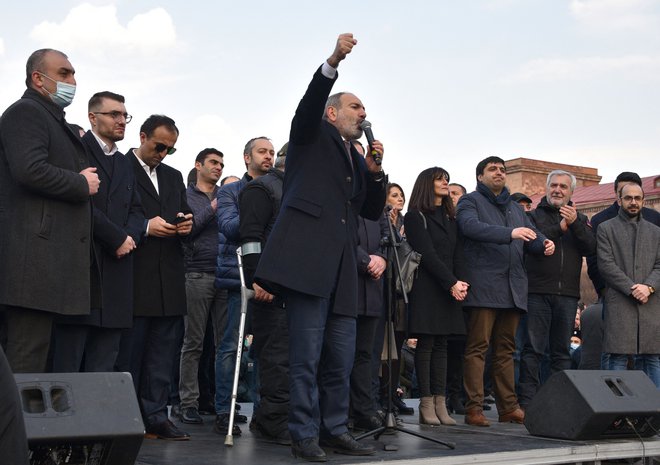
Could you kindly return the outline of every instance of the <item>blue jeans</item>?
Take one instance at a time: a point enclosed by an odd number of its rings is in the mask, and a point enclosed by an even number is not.
[[[354,361],[356,330],[356,318],[330,313],[330,299],[308,295],[288,290],[286,296],[286,306],[289,334],[290,394],[289,429],[292,439],[297,441],[307,438],[318,437],[320,433],[335,436],[347,432],[350,384],[350,376]]]
[[[653,382],[658,389],[660,389],[660,354],[637,354],[633,356],[635,365],[635,369],[642,370]],[[609,353],[609,370],[626,370],[629,356],[628,354],[619,354]]]
[[[241,295],[240,290],[228,290],[227,297],[227,318],[225,330],[222,338],[216,350],[215,368],[216,378],[215,408],[217,414],[225,413],[229,413],[231,405],[231,398],[234,378],[236,359],[238,340],[238,335],[241,313]]]
[[[520,380],[519,388],[520,392],[519,401],[522,406],[527,406],[536,393],[541,383],[539,376],[541,361],[548,346],[550,347],[551,365],[551,372],[555,373],[562,370],[570,369],[571,365],[570,346],[570,339],[573,332],[578,299],[573,297],[544,294],[528,294],[527,332],[521,359]]]

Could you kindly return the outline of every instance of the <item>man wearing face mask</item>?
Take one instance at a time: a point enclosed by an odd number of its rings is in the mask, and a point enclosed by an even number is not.
[[[70,104],[75,93],[75,70],[64,53],[50,49],[36,50],[29,58],[26,67],[26,90],[22,98],[8,108],[0,119],[0,222],[4,231],[0,237],[0,301],[6,314],[7,332],[7,357],[14,372],[45,372],[54,314],[67,315],[86,315],[95,303],[90,301],[90,259],[92,211],[89,198],[99,190],[99,180],[95,168],[89,167],[85,150],[79,135],[66,122],[63,108]]]
[[[531,214],[531,218],[538,230],[555,243],[556,251],[552,256],[544,256],[528,254],[525,257],[528,274],[528,300],[527,329],[522,350],[520,374],[519,403],[523,409],[528,406],[540,386],[539,373],[540,363],[549,341],[552,373],[571,368],[570,341],[574,326],[577,306],[580,295],[580,277],[583,257],[596,253],[596,242],[586,216],[577,212],[571,200],[576,183],[575,175],[562,170],[555,170],[548,174],[546,185],[546,195]]]

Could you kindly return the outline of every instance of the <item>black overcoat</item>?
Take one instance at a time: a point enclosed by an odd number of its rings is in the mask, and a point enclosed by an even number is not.
[[[383,238],[389,235],[388,227],[387,223],[388,219],[382,214],[377,222],[360,217],[358,219],[358,245],[357,252],[358,274],[358,315],[362,315],[376,317],[382,316],[384,309],[383,281],[385,276],[384,272],[380,279],[374,280],[368,272],[368,266],[371,260],[371,255],[375,255],[387,260],[386,252],[382,243]]]
[[[0,237],[0,304],[29,308],[66,315],[84,315],[90,312],[90,273],[92,208],[86,179],[79,173],[88,166],[87,156],[79,135],[71,129],[65,120],[63,110],[32,89],[27,89],[22,98],[8,108],[0,119],[0,223],[2,230]]]
[[[134,316],[141,317],[176,316],[186,314],[186,303],[184,265],[182,241],[179,236],[164,238],[150,236],[145,238],[134,253]],[[186,190],[181,173],[175,169],[162,163],[156,168],[157,172],[159,191],[157,191],[131,148],[126,155],[132,164],[137,182],[138,190],[146,219],[158,216],[167,221],[172,221],[178,212],[192,213],[186,201]]]
[[[267,289],[276,292],[279,286],[318,297],[333,298],[332,312],[355,317],[357,298],[357,269],[356,256],[358,215],[375,221],[381,215],[385,201],[385,179],[379,181],[368,171],[364,158],[351,146],[350,159],[338,130],[322,118],[325,104],[335,80],[323,76],[319,67],[296,111],[290,133],[281,210],[261,257],[254,280]]]
[[[458,335],[465,334],[464,318],[461,303],[452,298],[449,290],[458,280],[465,281],[465,272],[463,258],[463,244],[458,233],[456,220],[447,218],[443,208],[437,208],[433,213],[423,215],[426,219],[426,226],[420,210],[409,210],[404,219],[406,237],[413,249],[422,255],[418,273],[409,296],[409,334],[414,335]]]
[[[101,182],[98,193],[92,198],[94,208],[93,213],[95,255],[101,277],[101,289],[102,301],[101,306],[93,305],[89,316],[61,321],[111,328],[131,328],[133,316],[133,253],[120,259],[116,258],[115,252],[123,243],[129,234],[138,245],[144,234],[146,224],[133,169],[130,160],[118,151],[112,156],[105,155],[92,132],[88,131],[82,139],[87,149],[91,166],[97,167],[97,173]]]

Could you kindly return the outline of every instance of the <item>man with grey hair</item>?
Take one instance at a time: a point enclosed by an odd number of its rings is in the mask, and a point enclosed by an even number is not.
[[[293,455],[309,461],[326,461],[326,455],[318,442],[344,454],[367,455],[375,453],[373,447],[356,442],[347,430],[350,374],[355,352],[357,289],[357,262],[356,251],[358,214],[374,220],[381,216],[385,201],[386,176],[371,154],[361,157],[349,141],[362,137],[361,123],[366,117],[364,106],[358,97],[349,93],[341,94],[335,106],[326,104],[337,76],[337,68],[357,43],[351,33],[339,35],[333,53],[316,72],[296,110],[291,127],[281,210],[261,256],[254,280],[270,293],[281,293],[285,297],[289,332],[290,394],[289,426]],[[382,155],[382,144],[375,140],[372,149]]]
[[[0,222],[2,229],[0,236],[0,301],[6,316],[7,334],[6,355],[13,372],[45,372],[54,315],[88,315],[92,304],[90,294],[91,285],[90,276],[98,276],[96,267],[90,269],[92,252],[92,211],[90,196],[97,193],[100,184],[95,168],[89,167],[88,158],[78,132],[73,130],[65,120],[64,108],[72,102],[76,90],[75,70],[64,53],[51,49],[42,49],[34,52],[28,59],[26,67],[26,90],[22,97],[5,111],[0,120]]]
[[[526,261],[529,283],[528,298],[527,330],[521,359],[519,401],[523,409],[529,404],[539,388],[539,363],[549,343],[552,373],[571,368],[570,339],[573,329],[578,300],[580,296],[580,277],[582,265],[582,257],[594,253],[596,244],[586,216],[577,212],[571,201],[576,182],[575,176],[563,170],[554,170],[547,176],[546,195],[530,215],[538,230],[555,243],[556,251],[552,256],[526,255]]]

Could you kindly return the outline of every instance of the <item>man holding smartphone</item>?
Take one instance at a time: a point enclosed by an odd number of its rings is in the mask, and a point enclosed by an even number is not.
[[[190,234],[193,222],[191,210],[187,203],[185,187],[181,173],[173,168],[161,163],[165,157],[176,152],[174,146],[178,137],[178,129],[172,119],[163,115],[151,115],[140,128],[140,148],[129,150],[127,155],[131,161],[137,181],[137,187],[148,222],[145,241],[134,253],[134,315],[133,326],[122,348],[130,355],[120,355],[120,360],[130,360],[129,370],[133,377],[144,420],[147,437],[174,440],[188,440],[190,435],[178,429],[168,418],[167,406],[174,363],[183,333],[183,317],[186,313],[184,265],[181,238]]]

